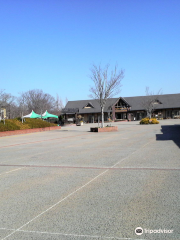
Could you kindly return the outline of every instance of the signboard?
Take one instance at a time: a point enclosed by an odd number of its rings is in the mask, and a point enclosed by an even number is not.
[[[127,112],[127,109],[125,109],[119,110],[115,109],[115,112]]]
[[[115,107],[115,110],[126,110],[127,112],[128,108]]]

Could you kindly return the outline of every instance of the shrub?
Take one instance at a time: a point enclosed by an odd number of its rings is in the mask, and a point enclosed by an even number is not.
[[[158,122],[156,118],[148,119],[150,118],[145,118],[141,120],[140,123],[141,124],[159,124],[159,120]]]
[[[27,124],[23,122],[23,124],[21,119],[11,119],[8,121],[11,121],[15,124],[20,127],[20,130],[29,129],[30,129],[30,126]]]
[[[40,119],[26,119],[22,124],[21,119],[8,119],[6,120],[4,125],[4,121],[0,121],[0,132],[6,131],[19,130],[29,129],[36,128],[43,128],[53,126],[58,126],[55,124],[44,121]]]
[[[1,132],[5,131],[20,130],[20,127],[16,125],[13,121],[9,120],[5,120],[5,124],[4,125],[4,121],[0,121],[0,130]]]
[[[22,122],[22,118],[20,117],[16,117],[18,118],[13,118],[17,120],[18,120]]]
[[[143,118],[140,122],[140,124],[149,124],[149,118]]]
[[[31,129],[36,128],[43,128],[52,126],[56,126],[56,124],[51,123],[44,121],[41,119],[26,119],[25,122]]]
[[[155,118],[151,119],[150,119],[149,123],[150,121],[150,124],[159,124],[159,121]]]
[[[174,119],[180,119],[180,116],[178,115],[173,116]]]

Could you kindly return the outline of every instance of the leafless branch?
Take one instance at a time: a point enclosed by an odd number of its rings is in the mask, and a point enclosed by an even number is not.
[[[113,69],[109,75],[109,64],[107,64],[103,69],[100,65],[98,66],[94,64],[90,70],[91,74],[90,75],[90,79],[93,81],[94,85],[95,86],[90,87],[90,93],[89,97],[98,100],[101,108],[102,114],[102,127],[103,125],[103,111],[106,104],[108,98],[111,98],[116,95],[120,92],[121,84],[121,82],[124,77],[124,70],[120,70],[120,72],[117,68],[117,66],[115,66],[114,71]]]
[[[162,89],[161,89],[156,93],[158,94],[154,94],[154,92],[152,91],[150,91],[149,87],[146,87],[146,91],[145,89],[146,95],[147,96],[142,102],[142,106],[146,112],[147,113],[147,117],[151,118],[152,114],[154,111],[155,107],[155,103],[158,103],[159,99],[158,100],[158,96],[162,94]]]

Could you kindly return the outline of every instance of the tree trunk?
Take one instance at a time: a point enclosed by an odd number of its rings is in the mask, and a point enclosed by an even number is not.
[[[149,109],[148,114],[148,118],[151,119],[151,111]]]
[[[147,118],[151,118],[151,113],[148,109],[147,112]]]
[[[101,110],[101,114],[102,120],[101,126],[103,129],[104,125],[104,108],[102,106]]]

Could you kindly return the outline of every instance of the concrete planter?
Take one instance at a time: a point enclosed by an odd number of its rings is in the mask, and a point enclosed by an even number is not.
[[[116,126],[112,126],[110,127],[98,128],[96,127],[90,128],[90,131],[93,132],[111,132],[118,131],[118,127]]]
[[[61,129],[61,126],[52,126],[50,127],[40,128],[28,129],[20,130],[8,131],[0,132],[0,137],[15,135],[23,134],[32,133],[45,131],[49,131],[59,129]]]

